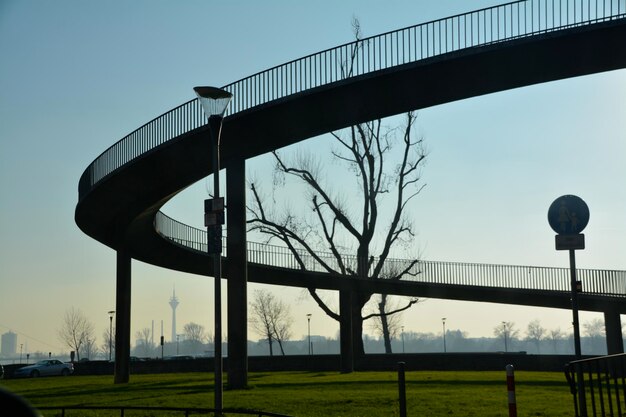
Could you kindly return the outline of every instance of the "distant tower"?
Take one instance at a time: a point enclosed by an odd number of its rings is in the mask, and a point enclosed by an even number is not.
[[[172,310],[172,333],[170,341],[175,341],[176,339],[176,309],[179,304],[179,303],[178,299],[175,294],[175,289],[174,287],[172,297],[170,298],[169,305],[171,306]]]

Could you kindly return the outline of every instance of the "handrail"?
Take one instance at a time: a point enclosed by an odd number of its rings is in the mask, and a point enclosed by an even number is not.
[[[617,354],[573,361],[567,364],[565,368],[565,376],[573,396],[575,417],[598,416],[624,416],[623,411],[626,411],[626,354]],[[579,396],[583,397],[581,403]]]
[[[566,268],[449,262],[419,260],[405,276],[404,280],[426,283],[491,287],[513,289],[525,289],[564,292],[571,291],[570,269]],[[315,272],[329,272],[324,267],[304,250],[297,251],[303,264],[299,263],[291,251],[285,247],[247,241],[247,250],[248,262],[279,268],[285,268]],[[157,233],[165,239],[182,247],[200,253],[206,254],[206,230],[195,228],[175,220],[161,212],[157,212],[154,225]],[[578,278],[584,283],[584,292],[588,294],[617,297],[626,297],[626,271],[612,270],[577,269]],[[389,258],[385,263],[383,272],[405,270],[413,260]],[[317,256],[337,271],[339,270],[336,259],[331,252],[317,252]],[[343,265],[353,265],[355,271],[358,259],[355,255],[341,255]]]
[[[346,79],[462,50],[578,26],[587,25],[626,17],[626,7],[621,0],[521,0],[435,20],[351,42],[297,59],[251,75],[223,87],[234,95],[229,115],[235,114],[269,102]],[[206,121],[198,102],[194,99],[183,104],[150,121],[129,134],[106,150],[87,167],[79,182],[79,201],[83,198],[98,182],[139,156],[152,150],[170,140],[204,125]],[[348,62],[353,63],[348,72]]]

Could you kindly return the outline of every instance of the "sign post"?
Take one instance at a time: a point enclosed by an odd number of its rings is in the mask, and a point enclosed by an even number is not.
[[[570,262],[571,296],[573,319],[575,354],[577,360],[582,359],[579,323],[578,304],[578,292],[582,292],[582,283],[577,280],[575,256],[575,250],[585,249],[585,236],[581,233],[587,225],[589,220],[589,210],[587,204],[579,197],[572,195],[565,195],[556,199],[551,205],[548,211],[548,221],[551,227],[557,234],[555,238],[556,250],[568,250]],[[579,366],[577,372],[577,381],[579,406],[582,416],[586,416],[586,403],[584,387],[584,378],[582,370]]]

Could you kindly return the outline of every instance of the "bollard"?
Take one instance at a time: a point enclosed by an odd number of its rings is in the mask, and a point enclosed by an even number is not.
[[[398,362],[398,377],[399,399],[399,417],[407,417],[406,406],[406,401],[405,378],[405,362]]]
[[[507,383],[508,397],[509,417],[517,417],[517,413],[515,391],[514,369],[513,365],[510,364],[506,366],[506,375]]]

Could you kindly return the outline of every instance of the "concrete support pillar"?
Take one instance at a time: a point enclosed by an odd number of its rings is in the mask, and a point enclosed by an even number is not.
[[[229,164],[226,170],[227,237],[227,263],[226,267],[227,287],[227,308],[228,316],[227,320],[228,344],[228,388],[233,389],[244,389],[247,385],[248,360],[247,343],[247,258],[246,235],[246,197],[245,160],[241,159]]]
[[[604,314],[606,335],[607,351],[608,355],[624,353],[623,340],[620,314],[614,311],[605,311]]]
[[[128,383],[130,371],[129,362],[130,355],[131,329],[131,258],[127,251],[123,249],[117,251],[116,307],[115,344],[114,384]]]
[[[352,292],[348,290],[342,290],[340,293],[339,307],[340,313],[340,342],[341,364],[341,373],[351,373],[354,369],[354,356],[352,320]]]

